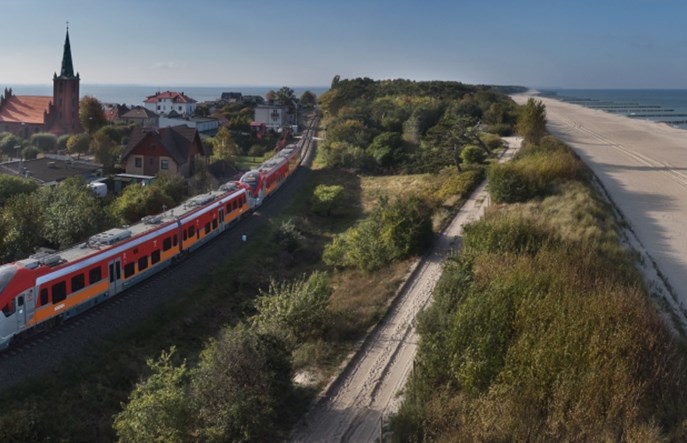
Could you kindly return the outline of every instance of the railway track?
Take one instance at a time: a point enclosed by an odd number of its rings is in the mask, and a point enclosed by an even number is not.
[[[279,215],[306,179],[314,155],[313,136],[319,120],[315,118],[309,122],[304,135],[306,146],[301,166],[281,188],[274,197],[269,199],[254,213],[186,258],[115,297],[51,329],[21,340],[0,354],[0,392],[24,382],[59,371],[60,365],[69,359],[111,340],[142,324],[161,307],[195,286],[233,254],[251,244],[242,240],[244,235],[250,239],[272,218]]]

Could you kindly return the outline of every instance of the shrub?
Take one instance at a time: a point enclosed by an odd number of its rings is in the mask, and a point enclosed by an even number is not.
[[[322,215],[329,216],[334,212],[338,211],[343,202],[344,192],[343,186],[339,185],[318,185],[314,190],[311,200],[311,210],[315,213]]]
[[[273,234],[273,241],[279,250],[291,253],[295,252],[300,246],[304,238],[302,234],[299,232],[293,219],[291,218],[281,222]]]
[[[479,147],[475,146],[467,146],[462,150],[460,155],[462,160],[462,163],[467,164],[480,164],[486,159],[486,155],[483,149]]]

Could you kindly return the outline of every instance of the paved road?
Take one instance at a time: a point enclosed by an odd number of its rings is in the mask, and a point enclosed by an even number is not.
[[[433,290],[441,275],[443,259],[459,246],[464,225],[481,217],[489,202],[485,182],[477,189],[436,241],[430,253],[420,261],[405,283],[385,318],[367,339],[339,377],[327,390],[323,397],[295,428],[292,434],[292,442],[371,442],[380,437],[382,420],[398,409],[402,398],[399,394],[404,386],[411,371],[417,348],[417,337],[414,323],[416,315],[430,303]],[[512,148],[519,148],[519,140],[509,139]],[[502,160],[509,159],[515,149],[509,149]]]

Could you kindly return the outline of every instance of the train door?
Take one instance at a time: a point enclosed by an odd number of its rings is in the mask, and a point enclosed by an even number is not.
[[[224,207],[221,207],[219,210],[219,228],[220,232],[223,232],[224,230],[224,220],[225,216]]]
[[[121,262],[119,258],[118,258],[109,263],[109,294],[110,296],[114,295],[118,293],[121,287]]]
[[[26,322],[26,294],[28,293],[23,293],[17,297],[16,302],[17,306],[16,308],[18,325],[18,330],[24,329]]]

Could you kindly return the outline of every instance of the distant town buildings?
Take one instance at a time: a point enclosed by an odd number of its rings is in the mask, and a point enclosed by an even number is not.
[[[69,177],[76,176],[82,177],[88,182],[96,179],[102,176],[102,165],[90,162],[74,160],[70,157],[66,156],[50,155],[45,155],[44,157],[35,159],[7,162],[0,164],[0,174],[18,176],[34,180],[44,185],[54,185]]]
[[[146,128],[157,128],[160,124],[160,117],[154,112],[142,106],[136,106],[121,115],[119,122],[130,124],[134,124]]]
[[[10,132],[25,138],[35,133],[42,132],[49,132],[56,135],[69,134],[80,132],[81,128],[79,121],[79,95],[80,75],[74,72],[68,30],[67,28],[60,74],[55,73],[53,77],[53,96],[18,96],[13,94],[12,89],[6,88],[0,98],[0,131]]]
[[[167,115],[173,112],[181,115],[188,116],[193,115],[197,104],[196,100],[187,96],[183,92],[163,91],[147,97],[144,101],[144,106],[151,111],[161,115]]]
[[[254,122],[257,126],[264,124],[267,129],[278,130],[284,126],[296,125],[295,116],[289,112],[288,106],[280,104],[269,104],[267,105],[259,105],[255,108],[254,115]]]

